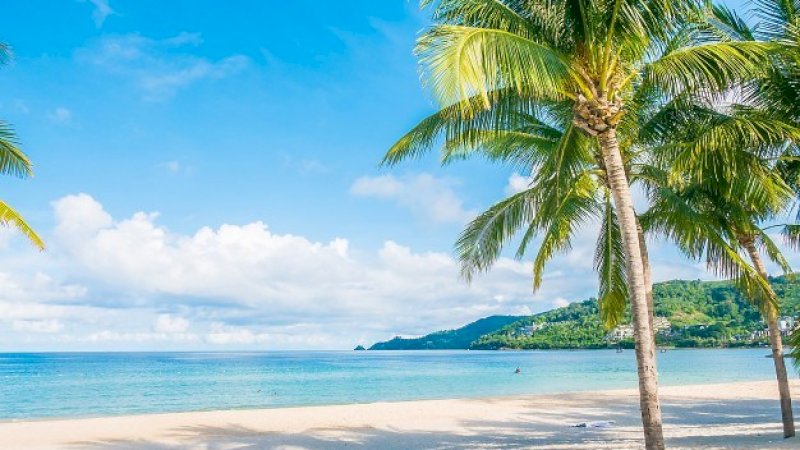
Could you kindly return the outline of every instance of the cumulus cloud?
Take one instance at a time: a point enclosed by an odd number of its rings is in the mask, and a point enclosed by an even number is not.
[[[155,331],[161,333],[181,333],[186,332],[189,328],[189,322],[185,318],[172,316],[168,314],[159,314],[155,322],[154,327]]]
[[[530,176],[524,176],[519,174],[515,172],[509,178],[506,186],[504,191],[506,195],[513,195],[528,189],[532,179]]]
[[[476,211],[466,209],[454,189],[456,182],[435,177],[429,174],[419,174],[402,177],[396,177],[392,175],[385,175],[372,177],[364,176],[355,180],[350,189],[351,194],[363,197],[369,197],[392,201],[399,206],[408,209],[418,216],[436,223],[464,223],[476,215]]]
[[[498,261],[495,270],[468,285],[459,278],[459,264],[448,254],[437,252],[417,252],[397,242],[387,241],[374,251],[351,251],[349,240],[340,237],[323,243],[298,235],[273,233],[264,222],[201,228],[190,234],[174,233],[159,223],[157,213],[140,212],[115,220],[97,200],[86,194],[70,195],[52,203],[56,220],[51,252],[61,263],[62,279],[73,280],[72,284],[50,280],[39,280],[58,304],[40,304],[48,312],[40,317],[12,317],[16,320],[60,320],[86,332],[74,334],[72,341],[95,344],[168,342],[176,344],[338,348],[351,345],[356,338],[367,342],[397,334],[421,334],[438,328],[453,327],[488,314],[528,312],[548,307],[552,292],[548,289],[534,296],[530,288],[530,264],[505,258]],[[82,319],[72,307],[91,311],[92,320]],[[25,289],[21,282],[18,294]]]
[[[263,222],[203,227],[191,233],[177,233],[160,224],[157,212],[137,212],[122,218],[112,217],[98,200],[84,193],[53,201],[55,225],[46,257],[52,274],[36,272],[29,274],[14,265],[0,266],[0,338],[5,331],[27,336],[24,341],[51,348],[206,348],[215,346],[265,348],[344,348],[397,335],[416,335],[457,326],[491,314],[529,314],[592,296],[596,285],[591,267],[592,229],[576,241],[576,247],[587,247],[587,256],[573,252],[552,260],[540,291],[531,293],[531,263],[502,257],[490,272],[479,276],[469,285],[459,278],[459,264],[449,253],[419,251],[390,239],[375,249],[352,249],[348,239],[337,238],[322,242],[304,236],[274,232]],[[391,182],[371,185],[378,192],[394,192]]]
[[[553,307],[557,308],[564,307],[568,306],[571,302],[564,298],[560,298],[561,297],[558,298],[552,302]]]
[[[130,80],[143,94],[144,100],[161,101],[172,97],[179,91],[198,81],[224,78],[240,72],[248,65],[249,60],[246,56],[237,54],[214,60],[187,52],[185,47],[194,47],[202,44],[202,37],[197,33],[184,33],[165,39],[153,39],[137,34],[105,36],[77,52],[78,59],[113,74]]]
[[[112,224],[112,217],[103,209],[102,205],[87,194],[79,194],[65,197],[53,203],[53,207],[57,224],[55,231],[57,235],[72,237],[94,233],[101,229],[108,227]]]

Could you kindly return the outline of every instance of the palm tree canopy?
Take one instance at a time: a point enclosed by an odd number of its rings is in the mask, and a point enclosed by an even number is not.
[[[721,90],[761,69],[753,64],[766,61],[771,47],[762,43],[703,40],[700,27],[687,26],[689,20],[696,21],[701,10],[693,2],[593,2],[589,1],[521,2],[490,0],[446,0],[422,3],[433,8],[435,25],[417,44],[427,81],[445,106],[402,137],[387,153],[383,163],[392,164],[422,155],[442,141],[442,161],[446,163],[479,153],[492,160],[508,163],[534,176],[529,189],[494,205],[466,228],[455,246],[467,280],[477,272],[487,270],[500,254],[506,242],[524,230],[516,255],[521,258],[534,236],[543,239],[534,261],[534,289],[539,286],[546,261],[571,247],[570,239],[581,225],[594,218],[602,224],[595,254],[595,267],[600,278],[601,310],[607,326],[614,326],[624,311],[627,292],[622,245],[598,147],[574,120],[576,106],[588,100],[620,104],[619,116],[611,119],[621,132],[621,143],[630,165],[646,141],[657,142],[674,118],[670,113],[684,105],[692,88],[703,86]],[[749,132],[733,125],[715,136],[718,140],[738,131],[743,136]],[[684,22],[681,30],[663,24],[676,24]]]
[[[691,1],[652,0],[648,1],[619,0],[613,1],[572,0],[538,1],[490,0],[423,0],[423,6],[432,6],[435,25],[419,39],[417,47],[425,77],[433,92],[445,106],[460,103],[466,113],[493,105],[502,89],[512,90],[524,98],[541,101],[585,98],[590,101],[614,101],[616,96],[627,99],[634,83],[651,83],[672,94],[695,88],[724,90],[735,82],[751,78],[754,72],[762,70],[772,44],[748,41],[710,42],[678,48],[662,56],[663,48],[677,30],[700,13],[700,6]],[[464,102],[474,97],[481,101]]]

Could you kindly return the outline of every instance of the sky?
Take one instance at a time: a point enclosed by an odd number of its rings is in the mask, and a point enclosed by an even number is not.
[[[384,0],[261,2],[119,0],[9,0],[0,19],[0,39],[13,46],[14,60],[0,70],[0,118],[14,125],[22,146],[35,163],[34,179],[3,178],[0,196],[25,216],[47,241],[47,251],[37,252],[14,230],[0,228],[0,351],[346,349],[399,335],[412,336],[454,327],[491,314],[531,314],[588,298],[597,291],[592,265],[596,224],[586,223],[569,252],[550,263],[541,290],[532,292],[530,262],[506,257],[469,285],[460,279],[451,248],[461,227],[480,211],[525,184],[524,174],[477,160],[440,167],[435,155],[391,168],[378,167],[382,155],[395,140],[437,107],[420,82],[412,45],[428,20],[414,1]],[[682,259],[667,243],[650,242],[656,280],[713,278],[700,264]]]

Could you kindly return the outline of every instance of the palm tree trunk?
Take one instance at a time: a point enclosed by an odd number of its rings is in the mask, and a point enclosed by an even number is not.
[[[769,336],[778,385],[779,391],[783,425],[784,437],[787,438],[795,436],[795,430],[789,385],[783,350],[782,340],[777,320],[778,318],[778,309],[769,306],[766,317],[768,324]],[[749,237],[741,237],[740,241],[747,251],[759,275],[766,280],[768,276],[766,269],[760,256],[755,246],[753,239]]]
[[[651,268],[649,258],[649,254],[644,234],[643,229],[637,218],[637,223],[636,221],[641,256],[643,268],[643,276],[646,293],[648,316],[651,333],[653,337],[654,345],[655,346],[656,331],[654,324],[654,306],[653,289]]]
[[[621,234],[626,253],[626,263],[633,322],[639,383],[640,405],[646,446],[647,450],[661,450],[665,448],[663,437],[661,411],[659,402],[655,348],[650,323],[641,249],[636,217],[632,202],[629,184],[626,176],[615,128],[612,127],[597,135],[603,155],[609,183],[617,211]]]

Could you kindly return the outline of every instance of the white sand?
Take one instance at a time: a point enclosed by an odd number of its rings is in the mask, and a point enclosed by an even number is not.
[[[625,449],[642,447],[637,395],[631,390],[479,399],[442,400],[257,410],[240,410],[130,416],[123,417],[0,423],[0,449],[214,449],[272,449],[289,450],[312,449],[497,449],[524,448],[551,449]],[[669,448],[800,448],[800,438],[782,440],[777,389],[773,381],[726,384],[662,387],[665,432]],[[610,428],[575,428],[568,426],[577,422],[611,420],[617,422]],[[800,381],[792,380],[792,390],[800,394]]]

